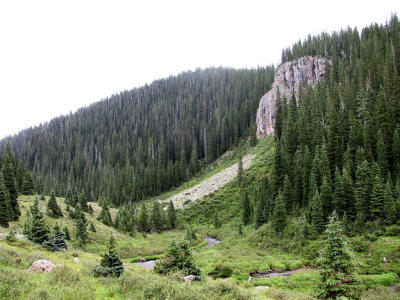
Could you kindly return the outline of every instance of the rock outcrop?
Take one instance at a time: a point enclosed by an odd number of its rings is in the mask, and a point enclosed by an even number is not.
[[[278,95],[278,90],[281,98],[290,99],[294,93],[297,101],[298,99],[300,89],[308,85],[314,85],[322,80],[325,74],[325,66],[326,60],[322,57],[305,56],[295,61],[287,62],[281,65],[277,68],[271,90],[270,90],[261,98],[257,112],[257,137],[262,138],[273,133],[275,128],[276,106],[276,102]]]

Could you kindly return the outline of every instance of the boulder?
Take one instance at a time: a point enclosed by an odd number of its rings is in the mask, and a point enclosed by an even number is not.
[[[75,257],[74,260],[75,263],[79,264],[81,262],[79,258],[77,257]]]
[[[258,290],[265,290],[271,288],[268,286],[256,286],[255,289]]]
[[[196,276],[192,275],[187,275],[189,276],[185,276],[184,279],[186,282],[190,283],[195,280],[196,280]]]
[[[142,257],[141,257],[139,261],[143,263],[146,262],[146,259]]]
[[[53,263],[47,260],[39,260],[34,262],[33,262],[30,268],[29,269],[30,272],[41,273],[47,273],[51,271],[55,266]]]

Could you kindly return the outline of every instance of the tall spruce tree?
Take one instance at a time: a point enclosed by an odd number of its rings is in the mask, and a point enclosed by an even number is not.
[[[171,229],[175,229],[177,224],[177,219],[175,209],[172,201],[169,202],[167,213],[168,215],[169,224]]]
[[[243,191],[242,194],[242,221],[244,225],[245,225],[249,224],[251,217],[251,212],[250,201],[248,195],[246,191]]]
[[[321,292],[319,297],[323,299],[337,299],[344,296],[353,299],[360,299],[359,291],[357,287],[357,282],[354,276],[354,269],[349,251],[347,250],[345,237],[341,223],[338,221],[336,216],[330,217],[330,219],[325,232],[326,237],[324,243],[320,256],[321,272],[320,271],[321,281],[320,286]]]
[[[27,218],[25,227],[28,234],[27,236],[29,240],[41,244],[46,241],[50,239],[50,231],[39,208],[39,202],[37,197],[32,204],[29,213],[30,217]]]
[[[324,230],[324,225],[323,214],[320,196],[317,190],[316,192],[310,203],[311,213],[310,211],[311,222],[315,229],[318,233],[322,233]]]
[[[9,226],[9,222],[10,216],[9,216],[11,208],[10,206],[10,202],[7,189],[6,188],[2,180],[2,177],[0,173],[0,226],[4,227],[8,227]]]
[[[141,209],[139,217],[138,230],[142,232],[147,232],[149,231],[148,220],[147,210],[145,205],[143,202]]]
[[[52,234],[49,239],[43,243],[43,246],[47,248],[52,251],[63,251],[68,249],[68,246],[66,241],[66,237],[57,224],[56,224],[53,230]]]
[[[76,206],[75,213],[76,218],[75,223],[75,243],[78,248],[85,249],[88,241],[87,225],[87,221],[83,211],[82,210],[80,203]]]
[[[292,209],[295,203],[293,191],[293,186],[288,175],[286,175],[284,180],[284,184],[282,193],[283,199],[284,200],[287,212],[290,212]]]
[[[395,199],[394,200],[391,184],[389,180],[388,180],[385,186],[384,195],[384,219],[386,224],[393,224],[396,222],[397,218],[397,209]]]
[[[332,189],[330,183],[331,182],[327,180],[326,176],[324,176],[322,182],[320,197],[324,221],[326,222],[331,214],[333,209],[333,202]]]
[[[47,204],[47,215],[54,218],[62,217],[63,215],[62,211],[57,202],[56,199],[55,191],[53,190]]]
[[[154,201],[153,206],[152,213],[151,217],[152,217],[153,228],[158,232],[161,232],[163,228],[163,225],[162,220],[161,213],[158,201]]]
[[[372,190],[371,199],[370,209],[371,217],[374,220],[378,220],[382,221],[384,216],[384,205],[385,201],[384,192],[384,186],[380,174],[376,174]]]
[[[102,209],[97,219],[101,221],[104,224],[108,226],[113,226],[112,218],[107,203],[104,202],[102,206]]]
[[[6,154],[3,159],[2,168],[4,183],[8,191],[12,213],[13,214],[9,214],[9,220],[14,221],[18,220],[20,215],[21,215],[17,199],[18,196],[16,180],[16,169],[14,157],[10,144],[7,144]]]
[[[370,205],[372,188],[372,184],[370,167],[367,161],[365,160],[357,167],[356,176],[356,203],[357,211],[362,214],[363,217],[368,219],[370,216]]]
[[[276,199],[274,209],[272,224],[276,232],[281,232],[283,231],[287,224],[287,216],[286,207],[281,193],[280,192]]]

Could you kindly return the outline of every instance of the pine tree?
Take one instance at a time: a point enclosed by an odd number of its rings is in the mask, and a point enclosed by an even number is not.
[[[81,207],[82,211],[87,212],[88,212],[88,207],[87,202],[88,202],[86,193],[84,189],[83,189],[80,194],[78,200]]]
[[[377,154],[377,162],[379,166],[381,173],[381,177],[386,177],[386,175],[389,169],[388,163],[388,159],[387,148],[385,144],[384,138],[381,130],[379,130],[378,133],[378,139],[376,148]]]
[[[90,224],[89,230],[94,233],[96,232],[96,229],[92,221]]]
[[[370,168],[368,163],[365,159],[357,168],[356,175],[356,203],[357,211],[363,215],[363,217],[368,219],[370,215],[370,201],[372,188],[371,179],[371,173]]]
[[[2,170],[3,174],[4,184],[8,192],[12,214],[9,214],[9,221],[14,221],[18,220],[20,215],[21,215],[17,199],[18,195],[16,181],[16,172],[14,156],[11,149],[10,144],[7,145],[6,154],[4,158],[3,157]]]
[[[138,230],[141,232],[146,232],[149,230],[148,227],[148,223],[147,210],[145,204],[142,204],[141,212],[140,213],[139,217]]]
[[[330,184],[328,180],[327,180],[325,176],[322,181],[321,191],[320,196],[321,204],[323,215],[324,222],[326,222],[327,221],[329,216],[332,212],[333,208],[333,202],[332,189]]]
[[[356,215],[355,198],[355,194],[354,190],[353,183],[350,173],[344,168],[343,169],[342,175],[342,179],[344,194],[345,202],[344,200],[345,206],[345,212],[349,220],[353,221],[355,219]]]
[[[50,233],[49,229],[39,208],[38,200],[36,197],[30,209],[30,216],[27,220],[26,228],[28,232],[28,239],[34,242],[41,244],[46,241],[50,239]]]
[[[400,129],[399,124],[395,129],[392,140],[393,168],[393,172],[396,177],[400,177]]]
[[[264,212],[265,204],[262,196],[258,201],[256,209],[255,227],[257,229],[263,225],[265,221],[265,220]]]
[[[73,206],[73,194],[72,190],[70,186],[68,186],[68,187],[65,198],[65,202],[68,206],[69,205]]]
[[[286,206],[286,210],[289,212],[290,212],[294,205],[295,200],[294,199],[293,190],[293,186],[290,180],[288,175],[285,176],[285,177],[282,195]]]
[[[324,229],[324,224],[323,215],[320,197],[320,196],[317,190],[316,192],[310,203],[311,213],[310,211],[311,222],[318,233],[322,233]]]
[[[344,188],[343,179],[338,169],[337,168],[335,172],[334,189],[334,207],[338,214],[338,215],[343,216],[344,213],[346,208],[346,197]]]
[[[116,249],[115,242],[113,235],[111,233],[108,246],[108,251],[103,255],[99,266],[95,268],[94,272],[96,276],[106,276],[104,277],[111,276],[117,277],[121,276],[124,271],[123,263],[122,262]]]
[[[61,209],[58,204],[56,200],[55,191],[53,190],[47,204],[47,215],[48,215],[54,218],[62,217],[63,215]]]
[[[218,216],[218,213],[215,213],[214,215],[213,224],[215,229],[216,229],[220,228],[222,224],[221,223]]]
[[[243,184],[243,160],[242,162],[243,156],[242,158],[242,154],[239,150],[238,159],[238,171],[237,175],[238,185],[239,189],[242,188]]]
[[[287,222],[287,215],[286,208],[281,192],[277,197],[275,202],[273,218],[272,222],[273,228],[274,228],[276,232],[282,232],[286,226]]]
[[[170,201],[169,204],[167,212],[168,216],[169,224],[171,229],[175,229],[176,227],[177,219],[173,203],[174,202]]]
[[[372,219],[375,220],[383,220],[384,214],[384,186],[380,175],[376,174],[372,190],[371,199],[370,210]]]
[[[2,179],[0,174],[0,226],[4,227],[8,227],[9,226],[9,222],[10,216],[9,216],[11,208],[10,206],[10,202],[7,189],[6,188],[2,180]]]
[[[356,281],[353,274],[354,270],[349,252],[346,247],[346,242],[342,226],[335,216],[330,218],[329,223],[325,232],[326,237],[324,243],[324,247],[321,252],[320,256],[321,270],[321,281],[320,286],[321,292],[319,297],[323,299],[337,299],[343,296],[352,299],[359,299],[359,295]]]
[[[80,204],[78,204],[76,209],[75,210],[76,223],[75,224],[75,242],[78,248],[85,249],[88,240],[87,227],[87,221],[83,212]]]
[[[97,219],[101,221],[104,224],[108,226],[113,226],[112,220],[108,205],[104,201],[102,208],[102,209]]]
[[[53,230],[53,232],[51,236],[48,240],[43,243],[43,246],[47,248],[52,251],[63,251],[68,249],[68,246],[66,241],[66,237],[57,224],[56,224]]]
[[[22,194],[27,195],[33,194],[35,192],[34,189],[33,180],[32,182],[31,174],[27,171],[25,171],[24,174],[23,183],[21,189]]]
[[[242,220],[244,225],[245,225],[249,224],[251,216],[251,211],[250,202],[246,191],[243,191],[242,196],[242,205],[243,209],[242,210]]]
[[[384,219],[386,224],[394,224],[397,220],[397,216],[396,218],[397,212],[396,203],[394,198],[390,181],[388,179],[388,181],[385,186],[384,195]]]
[[[152,221],[154,228],[157,232],[161,232],[163,226],[161,218],[161,213],[158,201],[154,201],[152,213]]]

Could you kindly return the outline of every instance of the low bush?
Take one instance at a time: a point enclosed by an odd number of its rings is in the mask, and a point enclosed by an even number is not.
[[[233,272],[232,268],[226,265],[218,264],[213,271],[208,274],[214,278],[230,278]]]

